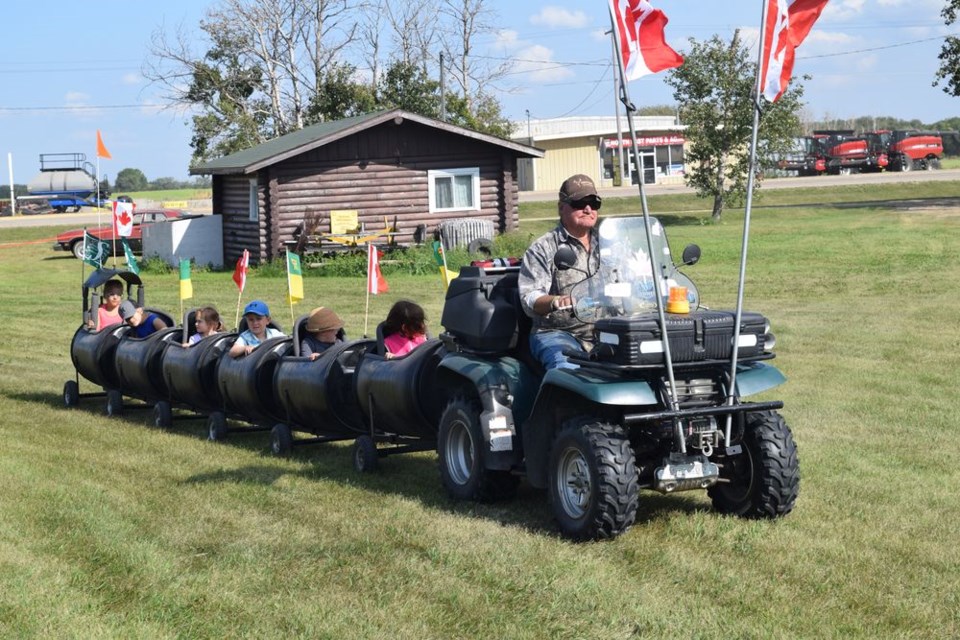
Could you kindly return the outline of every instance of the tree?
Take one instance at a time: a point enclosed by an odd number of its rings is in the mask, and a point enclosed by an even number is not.
[[[150,190],[170,190],[183,188],[183,183],[172,177],[159,177],[150,182]]]
[[[148,189],[148,180],[141,170],[134,168],[124,168],[118,172],[115,183],[115,189],[118,191],[142,191]]]
[[[182,26],[172,33],[161,30],[154,32],[143,76],[164,89],[163,99],[171,106],[191,110],[193,165],[244,149],[313,123],[334,120],[395,105],[434,118],[440,113],[436,78],[441,50],[447,54],[461,103],[451,112],[452,121],[502,136],[507,130],[498,102],[487,92],[504,67],[491,68],[475,51],[478,36],[495,31],[488,0],[217,0],[199,24],[202,39]],[[361,76],[350,60],[361,59],[370,67],[372,76]],[[207,52],[198,56],[193,50],[197,41],[203,42]]]
[[[190,108],[202,112],[193,117],[193,160],[195,164],[214,156],[228,154],[303,127],[314,96],[324,85],[328,70],[336,71],[340,54],[354,39],[356,25],[354,0],[220,0],[219,4],[208,10],[199,27],[210,43],[207,53],[199,58],[192,50],[197,38],[182,26],[172,35],[162,30],[154,32],[150,47],[151,55],[143,69],[144,77],[164,88],[164,98],[170,106]]]
[[[703,43],[690,39],[691,47],[683,65],[669,72],[666,81],[673,89],[690,146],[685,155],[687,185],[694,188],[700,197],[713,197],[712,218],[718,222],[721,218],[725,202],[740,203],[745,199],[749,167],[749,143],[752,129],[756,64],[748,61],[748,51],[741,41],[737,30],[729,44],[716,36]],[[799,113],[803,87],[794,78],[789,89],[773,104],[760,100],[763,109],[758,136],[758,147],[763,149],[765,158],[785,153],[800,130]],[[758,162],[755,187],[759,186],[762,167]]]
[[[949,95],[960,98],[960,37],[953,35],[945,37],[940,53],[938,57],[941,62],[941,66],[937,72],[934,86],[943,83],[942,90]],[[960,0],[948,0],[941,13],[946,26],[950,26],[957,22],[960,11]]]

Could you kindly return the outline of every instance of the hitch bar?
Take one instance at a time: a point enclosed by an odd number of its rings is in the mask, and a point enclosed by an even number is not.
[[[687,409],[681,409],[676,411],[668,410],[645,413],[635,413],[625,414],[623,418],[624,424],[629,425],[646,421],[711,416],[717,416],[759,411],[763,411],[780,409],[784,406],[782,401],[768,401],[770,402],[747,403],[730,406],[721,406]]]

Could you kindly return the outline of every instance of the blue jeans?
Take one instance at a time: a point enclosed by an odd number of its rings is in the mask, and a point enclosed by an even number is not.
[[[530,334],[529,342],[532,355],[543,364],[547,370],[557,368],[579,368],[579,366],[570,362],[562,353],[565,350],[572,350],[583,351],[583,347],[577,339],[571,334],[561,330],[553,330],[551,331],[535,332]]]

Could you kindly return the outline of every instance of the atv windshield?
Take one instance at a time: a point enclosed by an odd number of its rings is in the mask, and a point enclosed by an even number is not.
[[[644,315],[656,311],[654,268],[658,273],[660,282],[659,289],[665,307],[671,287],[686,287],[690,310],[697,309],[700,296],[694,283],[674,266],[664,228],[656,218],[650,217],[651,234],[654,257],[653,263],[649,258],[646,228],[642,217],[617,217],[603,219],[598,226],[600,267],[571,290],[574,303],[573,312],[580,321],[591,323],[604,317]]]

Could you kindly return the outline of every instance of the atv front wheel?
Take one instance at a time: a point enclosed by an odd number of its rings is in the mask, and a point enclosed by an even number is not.
[[[519,479],[508,471],[485,469],[485,462],[487,447],[480,424],[480,408],[475,400],[470,401],[458,396],[449,402],[441,417],[438,440],[439,465],[442,483],[452,499],[486,502],[510,499],[515,495]]]
[[[619,425],[579,420],[568,423],[556,438],[550,453],[548,489],[554,514],[564,535],[577,540],[612,538],[628,530],[635,521],[638,502],[638,480],[634,454],[626,435]]]
[[[743,449],[742,454],[724,459],[719,482],[707,491],[715,508],[718,512],[749,518],[774,518],[784,516],[792,510],[798,496],[800,477],[797,450],[791,431],[781,416],[776,412],[748,413],[741,445]]]

